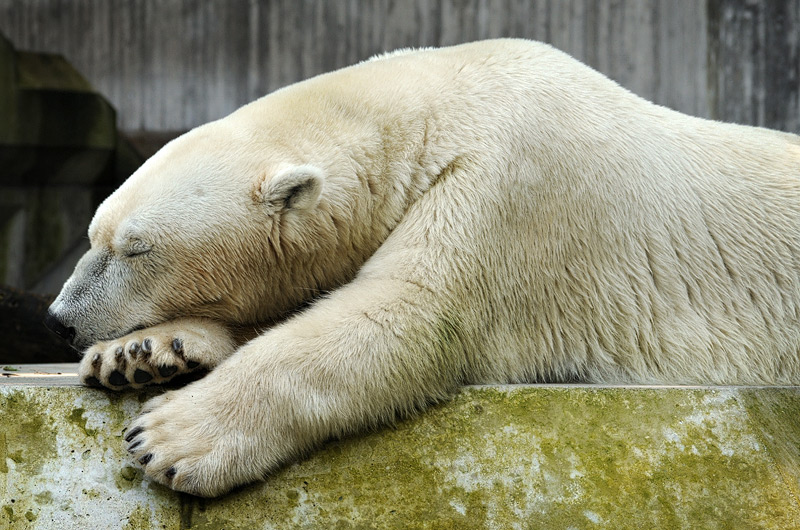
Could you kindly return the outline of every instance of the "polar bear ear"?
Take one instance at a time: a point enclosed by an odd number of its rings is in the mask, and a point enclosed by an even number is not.
[[[318,203],[323,184],[323,172],[317,167],[310,165],[298,165],[281,170],[270,179],[266,179],[261,185],[258,193],[260,201],[280,209],[296,209],[303,210],[313,208]]]

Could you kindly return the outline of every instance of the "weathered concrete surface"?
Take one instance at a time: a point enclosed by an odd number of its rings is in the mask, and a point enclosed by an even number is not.
[[[595,387],[589,386],[499,386],[466,388],[450,402],[388,429],[331,443],[302,462],[278,472],[262,484],[252,485],[217,500],[203,500],[177,494],[144,479],[121,449],[125,425],[139,410],[147,395],[138,393],[114,394],[74,386],[73,365],[47,366],[44,372],[63,372],[54,378],[18,376],[27,368],[4,374],[0,398],[0,528],[254,529],[291,528],[579,528],[800,528],[800,423],[800,388]]]

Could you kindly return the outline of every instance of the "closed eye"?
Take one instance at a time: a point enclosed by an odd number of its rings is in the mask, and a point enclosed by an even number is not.
[[[127,246],[124,252],[124,257],[130,258],[143,255],[149,253],[152,249],[152,245],[146,242],[139,239],[132,239]]]
[[[148,249],[138,250],[130,250],[125,253],[125,257],[130,258],[143,255],[148,253],[153,249],[149,248]]]

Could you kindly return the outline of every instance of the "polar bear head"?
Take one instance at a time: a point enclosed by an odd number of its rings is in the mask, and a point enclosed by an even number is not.
[[[269,322],[293,309],[316,293],[347,281],[358,265],[336,257],[337,236],[325,190],[326,172],[323,164],[316,164],[291,149],[274,145],[231,119],[207,124],[176,139],[151,158],[99,207],[89,227],[90,250],[83,256],[50,309],[46,324],[81,350],[98,341],[119,337],[131,331],[183,316],[200,316],[243,325]]]

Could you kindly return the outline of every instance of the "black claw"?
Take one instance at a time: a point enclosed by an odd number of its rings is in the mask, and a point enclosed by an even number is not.
[[[102,387],[102,385],[98,378],[94,377],[95,376],[90,376],[84,380],[84,384],[88,386],[97,387]]]
[[[151,353],[152,351],[152,342],[150,338],[146,338],[142,343],[141,348],[142,353],[147,354]]]
[[[183,354],[183,343],[181,339],[179,338],[175,338],[172,342],[172,348],[175,353],[179,355]]]
[[[146,465],[152,460],[153,456],[151,453],[147,453],[138,460],[138,461],[142,466]]]
[[[115,386],[120,386],[127,385],[129,382],[121,372],[114,370],[109,376],[109,383]]]
[[[96,353],[93,358],[91,363],[93,367],[97,370],[102,363],[100,353]]]
[[[165,473],[166,478],[170,480],[172,480],[176,474],[176,470],[174,467],[170,467]]]
[[[188,361],[187,363],[187,367],[190,369],[194,369],[201,365],[200,364],[200,363],[196,361]]]
[[[144,431],[142,427],[136,427],[127,433],[124,439],[126,442],[130,442],[132,440],[139,434]]]
[[[153,375],[147,372],[137,368],[133,375],[134,382],[138,384],[143,384],[148,382],[153,379]]]
[[[115,361],[117,365],[118,369],[124,371],[126,367],[127,362],[124,356],[124,351],[122,347],[118,347],[115,351],[114,355],[115,357]]]
[[[158,369],[159,374],[163,377],[169,377],[173,375],[178,371],[178,367],[173,365],[174,366],[159,366]]]
[[[128,452],[133,453],[138,446],[141,445],[142,441],[143,440],[138,440],[127,448]]]
[[[131,355],[135,357],[138,353],[140,349],[140,346],[138,342],[134,342],[130,345],[129,350],[128,350]]]

